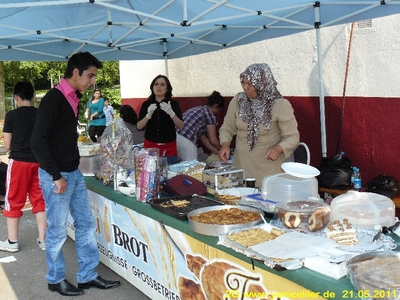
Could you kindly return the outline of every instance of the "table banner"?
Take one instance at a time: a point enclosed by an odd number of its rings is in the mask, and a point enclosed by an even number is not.
[[[195,239],[190,236],[121,205],[117,204],[94,192],[88,190],[92,210],[97,223],[96,236],[102,262],[135,286],[152,299],[185,300],[266,299],[317,299],[330,298],[315,292],[311,291],[287,279],[266,271]],[[70,215],[68,227],[69,234],[73,239],[73,221]]]

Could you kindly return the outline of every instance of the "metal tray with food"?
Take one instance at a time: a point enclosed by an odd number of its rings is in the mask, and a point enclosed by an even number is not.
[[[188,216],[190,226],[193,231],[198,233],[210,236],[216,236],[227,233],[229,231],[240,228],[256,225],[264,221],[261,218],[262,211],[251,207],[228,205],[222,205],[220,206],[207,207],[194,210],[189,213]]]
[[[192,211],[197,209],[206,207],[219,205],[223,205],[223,203],[203,196],[195,195],[190,196],[180,196],[168,198],[157,199],[150,201],[151,206],[155,209],[159,210],[176,218],[183,220],[187,220],[187,215]]]
[[[286,233],[285,229],[281,229],[273,226],[268,223],[262,223],[255,226],[245,227],[237,229],[230,231],[223,235],[219,235],[219,239],[218,244],[230,248],[251,258],[263,261],[265,265],[271,268],[275,268],[277,266],[282,267],[283,260],[276,260],[273,258],[269,258],[262,255],[252,249],[251,246],[253,246],[276,238],[281,235]]]

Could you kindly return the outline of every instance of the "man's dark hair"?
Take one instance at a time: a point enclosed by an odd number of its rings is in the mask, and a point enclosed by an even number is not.
[[[136,125],[138,121],[138,118],[136,113],[133,108],[129,105],[122,105],[120,108],[119,113],[120,111],[120,115],[124,122],[131,123],[131,124]]]
[[[207,106],[211,107],[212,106],[216,104],[217,104],[219,108],[223,108],[225,104],[225,100],[221,94],[217,91],[213,91],[211,95],[208,96]]]
[[[34,90],[33,86],[30,82],[22,81],[21,82],[17,82],[14,87],[13,94],[18,96],[23,100],[31,101],[34,96]]]
[[[102,64],[98,59],[88,52],[80,52],[71,56],[68,61],[64,76],[64,78],[71,78],[73,74],[73,71],[76,67],[79,71],[79,75],[81,76],[84,70],[88,70],[89,68],[93,66],[99,69],[102,68]]]

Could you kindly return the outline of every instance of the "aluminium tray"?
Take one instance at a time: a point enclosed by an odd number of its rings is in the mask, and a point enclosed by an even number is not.
[[[211,206],[224,205],[222,202],[215,200],[202,196],[196,195],[190,196],[179,196],[167,198],[157,199],[150,201],[151,206],[155,209],[159,210],[163,212],[181,220],[188,220],[187,214],[196,209],[207,207]],[[175,206],[171,204],[171,200],[186,200],[190,202],[185,206]]]
[[[191,211],[188,215],[190,227],[194,232],[210,236],[218,236],[232,230],[256,225],[263,222],[261,216],[263,213],[262,211],[254,208],[242,206],[228,205],[221,205],[217,206],[201,208]],[[222,214],[224,209],[225,211],[232,208],[238,208],[243,211],[254,212],[260,215],[259,219],[255,221],[245,223],[231,224],[224,225],[204,223],[199,222],[191,219],[190,217],[202,213],[212,211],[221,211]]]

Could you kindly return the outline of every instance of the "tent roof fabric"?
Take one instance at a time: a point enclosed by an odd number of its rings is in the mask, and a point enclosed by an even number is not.
[[[19,60],[24,61],[65,61],[74,53],[81,51],[89,51],[101,60],[134,60],[171,59],[204,53],[295,33],[308,30],[395,14],[400,12],[400,0],[321,0],[317,2],[302,0],[268,1],[252,0],[31,0],[3,0],[0,4],[0,60],[7,61]]]

